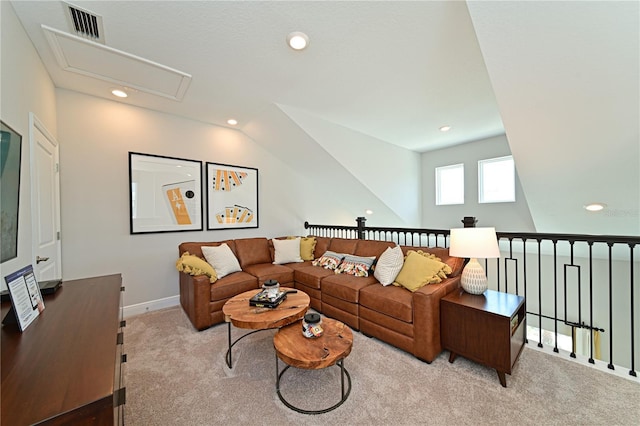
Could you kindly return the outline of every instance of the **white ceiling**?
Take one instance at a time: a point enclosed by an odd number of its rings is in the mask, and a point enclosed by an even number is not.
[[[102,17],[106,46],[125,52],[192,75],[192,80],[182,101],[169,100],[142,92],[134,93],[124,102],[223,126],[229,118],[238,119],[240,128],[271,104],[295,107],[328,121],[410,150],[423,151],[505,133],[465,1],[366,2],[299,1],[295,2],[161,1],[73,1],[76,5]],[[114,84],[66,71],[59,66],[41,28],[42,24],[71,33],[62,1],[14,1],[13,6],[57,86],[101,97],[112,98],[109,90]],[[293,31],[304,31],[310,38],[310,46],[300,53],[286,46],[286,36]],[[117,74],[113,61],[104,55],[105,74]],[[438,130],[443,124],[453,126],[447,134]]]
[[[102,17],[106,46],[193,76],[181,101],[137,91],[123,102],[226,127],[226,119],[237,118],[239,130],[252,125],[273,106],[304,112],[319,119],[419,153],[506,133],[537,232],[640,235],[640,1],[606,1],[106,1],[78,1],[73,3]],[[109,99],[114,84],[61,69],[45,37],[42,25],[70,32],[61,1],[12,1],[13,7],[57,86]],[[294,30],[309,34],[310,46],[299,53],[285,46],[286,36]],[[597,215],[584,212],[583,205],[595,201],[607,203],[608,209]],[[119,74],[122,70],[106,59],[100,65],[106,74]],[[453,126],[447,134],[438,130],[441,125]]]

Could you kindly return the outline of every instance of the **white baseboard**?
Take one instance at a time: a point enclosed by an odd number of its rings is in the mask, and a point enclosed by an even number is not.
[[[133,305],[125,306],[123,309],[123,314],[124,318],[126,318],[137,315],[153,311],[176,306],[180,303],[179,299],[179,295],[174,296]]]

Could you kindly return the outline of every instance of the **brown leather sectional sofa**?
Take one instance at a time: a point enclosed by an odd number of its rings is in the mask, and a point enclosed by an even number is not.
[[[327,316],[342,321],[354,329],[395,346],[427,362],[433,361],[442,350],[440,339],[440,299],[459,287],[464,259],[449,256],[448,249],[401,246],[404,253],[410,250],[420,250],[434,254],[451,267],[452,273],[439,284],[429,284],[414,292],[393,285],[382,286],[371,273],[368,278],[336,273],[318,266],[313,266],[310,261],[280,265],[273,264],[274,252],[272,241],[266,238],[247,238],[215,242],[184,242],[179,245],[179,255],[188,252],[203,258],[201,246],[216,246],[226,242],[238,259],[242,271],[225,276],[212,284],[206,275],[193,276],[180,272],[180,300],[182,306],[196,329],[201,330],[224,321],[222,307],[228,299],[247,290],[258,289],[265,280],[275,279],[283,286],[296,288],[308,294],[311,300],[311,307]],[[394,242],[321,237],[316,237],[314,258],[318,258],[328,250],[338,253],[379,257],[387,248],[395,246]]]

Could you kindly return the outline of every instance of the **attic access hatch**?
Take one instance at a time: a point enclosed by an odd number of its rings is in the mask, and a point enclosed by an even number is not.
[[[60,67],[65,70],[155,95],[178,101],[182,100],[191,80],[191,75],[122,51],[115,49],[93,41],[42,25],[43,31]]]

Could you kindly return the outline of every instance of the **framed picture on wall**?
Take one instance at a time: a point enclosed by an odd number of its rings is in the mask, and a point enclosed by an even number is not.
[[[129,152],[129,174],[130,212],[130,233],[135,234],[203,230],[202,206],[202,162],[198,161],[154,155]]]
[[[18,233],[19,202],[20,182],[21,154],[21,146],[22,136],[0,120],[0,191],[2,195],[2,201],[0,204],[1,216],[0,220],[1,230],[1,256],[0,263],[17,257]]]
[[[208,230],[252,228],[258,228],[258,169],[254,168],[206,162],[207,225]]]

